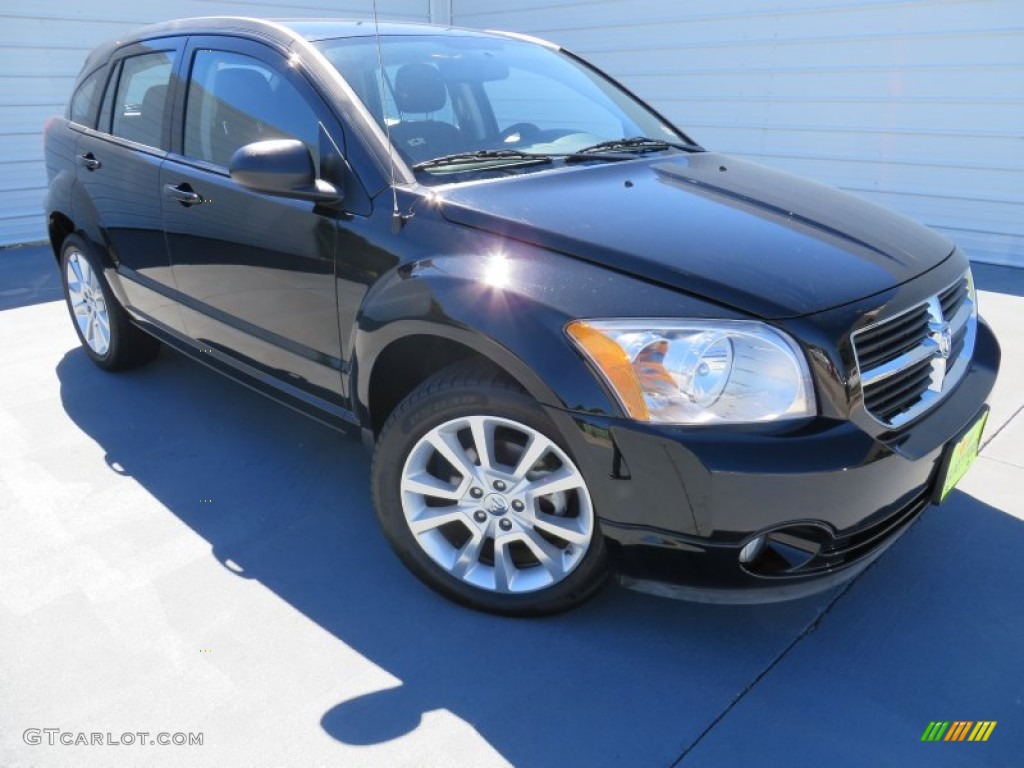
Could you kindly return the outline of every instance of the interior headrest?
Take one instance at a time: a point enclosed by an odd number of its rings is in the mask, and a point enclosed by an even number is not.
[[[143,114],[154,114],[158,116],[162,114],[166,100],[167,86],[162,84],[149,87],[145,92],[143,97],[142,106]]]
[[[423,113],[438,111],[443,108],[447,100],[447,93],[445,85],[437,68],[431,65],[422,63],[404,64],[398,71],[395,78],[395,101],[400,112]]]
[[[215,84],[216,92],[219,99],[242,111],[253,112],[256,108],[265,104],[272,96],[272,90],[266,78],[254,69],[232,68],[218,72]]]

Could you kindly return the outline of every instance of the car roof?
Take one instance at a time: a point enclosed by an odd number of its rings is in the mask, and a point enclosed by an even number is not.
[[[509,32],[485,31],[409,22],[387,22],[375,23],[373,19],[315,18],[257,18],[246,16],[198,16],[187,18],[180,18],[132,30],[122,37],[97,45],[87,57],[79,75],[80,79],[107,61],[116,50],[125,46],[166,37],[193,35],[236,35],[267,40],[289,47],[300,41],[304,46],[317,41],[341,38],[371,37],[377,34],[390,37],[420,35],[517,39],[556,49],[560,47],[541,39]]]
[[[117,49],[130,44],[163,37],[187,35],[218,34],[251,36],[272,40],[288,46],[300,38],[310,42],[337,38],[374,36],[378,30],[381,35],[427,35],[519,38],[550,46],[544,41],[517,34],[410,22],[383,21],[378,24],[371,19],[354,20],[321,18],[270,19],[228,16],[211,16],[179,19],[148,25],[129,32],[123,36],[100,45],[90,54],[83,69],[83,73],[103,62]]]
[[[180,19],[156,23],[136,29],[117,41],[119,45],[170,35],[250,33],[284,42],[299,37],[312,41],[335,38],[371,36],[377,33],[378,25],[371,19],[294,18],[278,19],[226,16],[211,16]],[[495,36],[495,33],[455,27],[411,22],[383,21],[378,24],[381,35],[418,35]]]
[[[357,20],[317,19],[287,19],[276,22],[293,30],[306,39],[312,41],[345,37],[371,36],[377,33],[377,24],[371,19]],[[469,36],[494,36],[494,34],[465,28],[410,22],[383,21],[379,23],[380,35],[446,35]]]

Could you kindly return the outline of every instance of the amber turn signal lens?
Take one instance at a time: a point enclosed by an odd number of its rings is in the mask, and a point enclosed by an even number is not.
[[[612,388],[629,417],[645,421],[649,420],[649,413],[642,391],[631,362],[620,345],[583,321],[573,321],[566,326],[566,332],[575,343],[590,359]]]

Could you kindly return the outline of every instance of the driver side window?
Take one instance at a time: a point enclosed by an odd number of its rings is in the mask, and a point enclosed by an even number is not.
[[[286,138],[297,139],[306,144],[316,162],[318,158],[318,118],[304,98],[283,75],[258,59],[237,53],[204,49],[195,52],[186,105],[184,147],[185,154],[226,168],[234,152],[241,146],[258,141]]]

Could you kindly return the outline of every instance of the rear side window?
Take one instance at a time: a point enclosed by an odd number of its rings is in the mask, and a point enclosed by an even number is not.
[[[117,136],[150,146],[161,147],[169,84],[174,61],[174,52],[166,51],[137,55],[125,59],[118,84],[113,109],[112,133]]]
[[[103,68],[89,75],[77,88],[70,101],[68,116],[72,122],[91,127],[95,125],[96,108],[102,81],[101,75],[107,71]]]
[[[258,59],[237,53],[211,50],[200,50],[195,53],[186,105],[184,148],[185,155],[226,167],[235,151],[243,145],[258,141],[285,138],[297,139],[308,145],[315,161],[318,156],[318,118],[314,110],[282,73]]]

